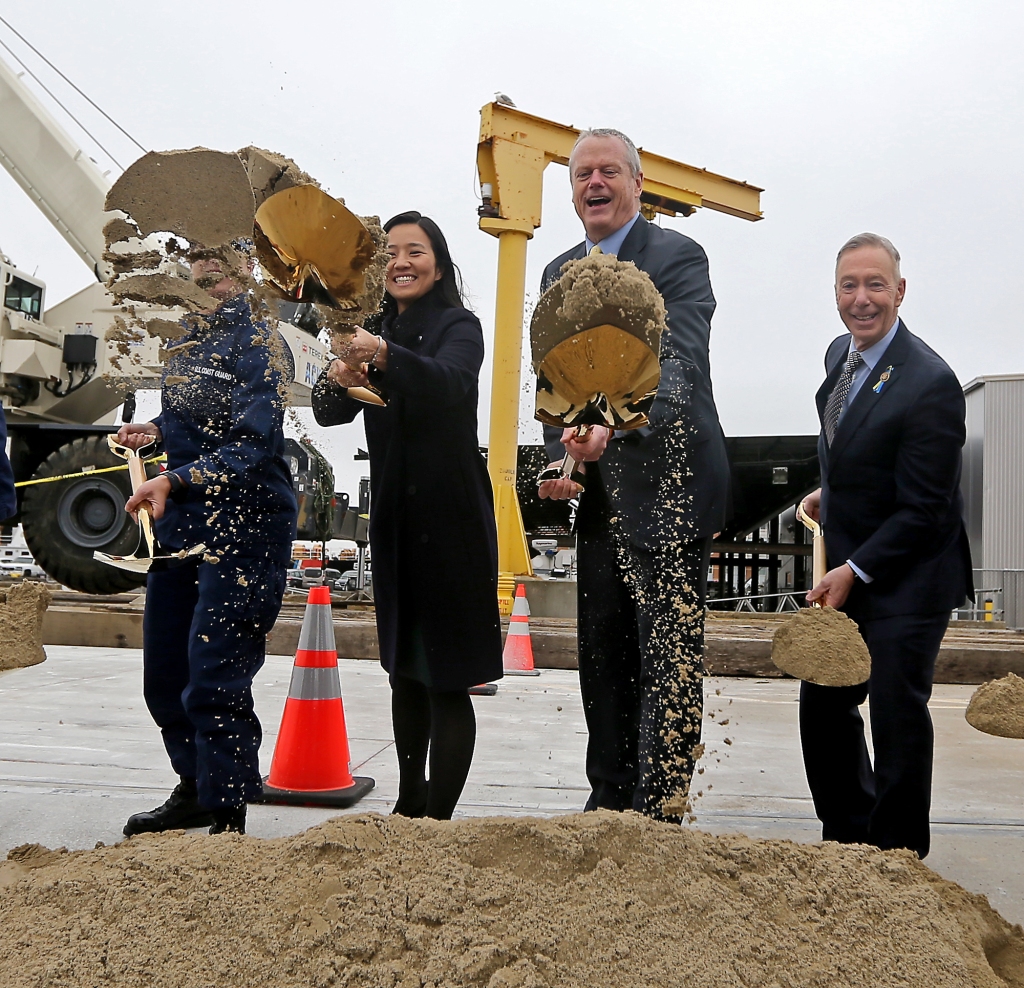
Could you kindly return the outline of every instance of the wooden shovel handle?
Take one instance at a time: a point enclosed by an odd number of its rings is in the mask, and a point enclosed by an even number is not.
[[[796,513],[797,519],[813,534],[812,547],[812,586],[817,586],[825,576],[826,568],[825,548],[822,530],[820,524],[812,519],[804,510],[802,502],[797,505]]]
[[[813,538],[812,559],[812,569],[813,585],[817,586],[825,576],[826,572],[826,564],[824,540],[823,534],[815,534]]]

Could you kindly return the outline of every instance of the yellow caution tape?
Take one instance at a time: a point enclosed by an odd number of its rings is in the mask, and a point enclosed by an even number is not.
[[[45,478],[33,479],[15,483],[16,488],[85,477],[119,471],[128,470],[128,463],[121,465],[103,468],[87,468],[79,472]],[[166,462],[166,454],[162,454],[156,457],[146,459],[143,463]]]

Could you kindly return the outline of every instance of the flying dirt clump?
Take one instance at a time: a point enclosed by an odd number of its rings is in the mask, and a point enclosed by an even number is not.
[[[443,822],[367,816],[340,816],[299,836],[266,841],[235,835],[141,835],[113,847],[46,857],[44,848],[26,848],[0,867],[0,981],[6,988],[111,984],[123,988],[197,988],[212,985],[337,988],[520,988],[805,986],[971,988],[1023,988],[1024,932],[1003,920],[985,901],[933,873],[911,853],[835,844],[803,845],[687,831],[633,814],[601,811],[549,820],[496,818]]]
[[[218,300],[209,294],[193,281],[183,279],[167,273],[154,273],[150,274],[137,274],[118,279],[109,285],[110,291],[119,302],[130,300],[144,301],[150,304],[171,307],[183,307],[190,310],[207,311],[215,309],[219,304]]]
[[[0,670],[26,667],[43,662],[46,657],[42,640],[43,617],[51,600],[51,593],[45,585],[27,580],[0,591]]]
[[[824,686],[851,686],[865,682],[870,677],[871,661],[867,647],[855,623],[843,613],[830,607],[808,607],[801,610],[777,629],[772,641],[772,661],[782,671],[798,679]]]
[[[967,722],[979,731],[999,737],[1024,739],[1024,679],[1011,672],[1007,676],[981,685],[972,695],[965,714]]]
[[[249,146],[237,152],[245,168],[255,199],[257,209],[265,199],[278,192],[295,186],[311,184],[320,187],[318,182],[305,172],[292,159],[273,151]]]
[[[106,195],[107,211],[119,210],[127,215],[143,237],[153,234],[169,232],[207,248],[221,247],[236,239],[251,237],[255,202],[245,166],[238,154],[201,148],[160,152],[150,152],[129,166]]]

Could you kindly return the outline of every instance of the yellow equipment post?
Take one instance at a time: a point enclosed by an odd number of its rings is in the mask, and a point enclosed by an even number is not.
[[[499,556],[499,606],[502,613],[511,613],[515,587],[514,574],[533,574],[516,489],[516,469],[518,445],[519,388],[522,341],[522,315],[524,310],[527,244],[531,234],[510,228],[499,233],[499,267],[496,298],[495,330],[488,466],[494,494]]]
[[[499,571],[499,606],[502,614],[511,614],[516,574],[533,574],[516,492],[516,470],[527,243],[541,223],[542,175],[549,162],[566,164],[580,130],[539,118],[503,104],[489,103],[482,108],[477,162],[481,186],[480,229],[499,238],[499,249],[488,466],[493,487],[498,537]],[[749,220],[761,220],[760,188],[640,150],[644,184],[641,200],[644,216],[691,214],[695,208],[704,207]]]

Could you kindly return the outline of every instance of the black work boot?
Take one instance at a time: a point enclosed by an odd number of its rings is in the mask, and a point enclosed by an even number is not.
[[[236,807],[220,807],[212,810],[212,825],[208,831],[212,835],[229,832],[244,834],[246,819],[246,803]]]
[[[134,814],[128,820],[122,831],[128,837],[138,834],[207,826],[214,820],[212,812],[199,805],[195,779],[182,778],[169,797],[162,805],[152,810]]]

